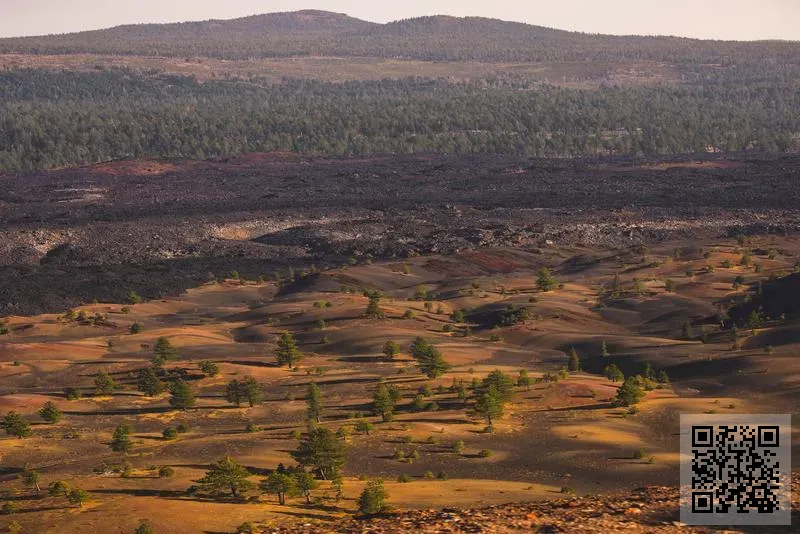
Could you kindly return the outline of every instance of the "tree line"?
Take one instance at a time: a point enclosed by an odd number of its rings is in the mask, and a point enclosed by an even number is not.
[[[800,129],[800,91],[791,85],[731,85],[668,87],[602,87],[596,90],[579,90],[543,85],[525,91],[485,82],[459,83],[417,78],[394,80],[329,83],[293,80],[265,87],[246,82],[224,81],[200,83],[190,78],[145,75],[124,70],[84,73],[31,70],[0,73],[0,172],[18,172],[136,157],[170,157],[209,158],[255,151],[289,151],[311,155],[344,156],[384,153],[442,152],[449,153],[509,153],[534,157],[566,157],[616,154],[649,155],[701,152],[711,148],[722,151],[787,151],[797,143],[794,137]]]

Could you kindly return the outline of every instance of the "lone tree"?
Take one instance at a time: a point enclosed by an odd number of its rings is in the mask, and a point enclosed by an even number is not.
[[[380,383],[377,387],[373,395],[373,411],[376,415],[380,415],[385,423],[393,419],[393,413],[396,406],[396,398],[389,389],[386,384]]]
[[[40,409],[38,412],[39,416],[45,421],[49,423],[54,424],[60,421],[63,417],[63,412],[60,411],[52,401],[47,401]]]
[[[292,334],[288,331],[285,331],[281,334],[275,353],[278,366],[288,365],[290,369],[299,362],[301,355]]]
[[[185,410],[190,407],[194,406],[196,401],[191,386],[183,380],[178,380],[173,383],[170,390],[171,396],[169,402],[172,407]]]
[[[164,386],[153,368],[147,368],[140,370],[138,374],[137,385],[138,390],[150,397],[156,396],[164,391]]]
[[[359,505],[359,512],[366,515],[373,515],[381,512],[385,507],[388,494],[384,487],[382,479],[374,479],[369,481],[359,497],[358,501]]]
[[[1,425],[7,434],[21,439],[30,435],[31,431],[30,424],[24,416],[14,411],[10,411],[3,419]]]
[[[36,471],[27,467],[25,467],[23,471],[20,475],[20,478],[25,485],[31,487],[35,489],[37,493],[41,493],[40,482],[41,478],[39,473]]]
[[[159,337],[156,342],[153,349],[154,355],[152,360],[155,365],[160,366],[164,364],[165,362],[179,359],[178,351],[174,348],[166,337]]]
[[[383,354],[389,359],[394,359],[394,357],[400,353],[400,347],[395,341],[391,340],[386,342],[383,348]]]
[[[307,413],[307,420],[312,423],[320,423],[323,415],[323,405],[321,392],[318,386],[313,382],[309,385],[306,397]]]
[[[80,507],[89,500],[89,494],[87,491],[80,488],[73,488],[68,492],[67,499],[70,503]]]
[[[630,406],[639,402],[645,394],[645,389],[640,385],[641,377],[630,377],[625,378],[623,383],[618,390],[617,395],[617,403],[621,406]]]
[[[381,294],[376,291],[365,291],[364,294],[369,300],[365,313],[366,318],[378,319],[382,319],[386,317],[386,315],[380,307]]]
[[[116,382],[113,379],[106,371],[100,371],[96,376],[94,381],[95,385],[95,392],[96,396],[107,396],[112,395],[117,386]]]
[[[545,292],[550,291],[555,288],[558,284],[557,280],[553,277],[550,270],[546,267],[542,267],[537,274],[537,288],[541,291]]]
[[[132,431],[132,427],[127,423],[123,423],[117,426],[112,436],[110,447],[114,452],[120,452],[126,455],[131,452],[133,445],[130,435]]]
[[[292,457],[302,466],[313,467],[317,469],[321,477],[326,480],[332,478],[344,464],[347,446],[343,440],[337,437],[333,431],[323,427],[318,427],[310,430],[304,440],[299,443],[297,450],[291,453]]]
[[[243,466],[234,461],[230,456],[226,457],[217,461],[206,473],[204,477],[196,481],[201,488],[210,493],[217,495],[230,492],[231,496],[235,498],[248,491],[254,487],[254,484],[247,478],[253,475]]]
[[[503,394],[493,385],[479,393],[476,399],[474,408],[477,415],[487,420],[488,425],[491,430],[494,420],[500,418],[504,413],[504,405]]]
[[[267,493],[276,495],[280,505],[286,505],[286,497],[291,497],[299,495],[300,491],[297,484],[297,479],[284,471],[274,470],[267,478],[261,481],[260,488]]]
[[[577,372],[581,370],[581,366],[580,359],[575,348],[571,348],[570,356],[568,362],[568,370],[572,372]]]
[[[510,377],[498,369],[495,369],[484,378],[481,384],[481,390],[486,391],[490,388],[494,388],[499,399],[503,402],[509,402],[513,399],[514,393],[514,382],[511,377]]]
[[[613,382],[621,382],[625,380],[624,374],[622,372],[616,365],[612,363],[605,367],[603,373],[605,377],[609,380]]]
[[[438,378],[451,368],[451,367],[444,359],[439,349],[421,337],[417,337],[412,343],[411,348],[411,355],[416,361],[421,372],[432,379]]]
[[[209,361],[202,361],[198,363],[199,369],[206,375],[210,377],[216,376],[219,372],[219,368],[217,364],[213,362]]]

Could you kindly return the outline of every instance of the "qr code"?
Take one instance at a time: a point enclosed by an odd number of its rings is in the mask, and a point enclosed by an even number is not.
[[[682,414],[681,419],[681,521],[690,525],[752,524],[766,524],[775,525],[790,524],[791,457],[790,452],[791,421],[789,415],[714,415]]]

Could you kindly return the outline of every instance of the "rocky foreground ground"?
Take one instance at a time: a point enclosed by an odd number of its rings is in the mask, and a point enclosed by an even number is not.
[[[793,522],[794,526],[754,526],[722,527],[688,526],[680,522],[678,506],[680,490],[676,487],[651,486],[639,488],[630,493],[609,494],[571,498],[542,502],[493,506],[489,508],[425,510],[391,514],[366,520],[355,519],[333,525],[322,527],[309,524],[268,529],[263,532],[287,533],[304,532],[384,534],[382,533],[508,533],[512,532],[563,533],[651,532],[655,533],[688,532],[703,534],[718,533],[782,533],[793,532],[800,519],[797,496],[800,491],[800,473],[794,473],[792,486]]]

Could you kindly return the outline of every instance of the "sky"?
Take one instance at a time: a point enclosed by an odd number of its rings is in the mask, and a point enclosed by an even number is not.
[[[61,33],[104,28],[122,24],[233,18],[255,14],[306,9],[318,9],[339,12],[370,21],[381,22],[426,15],[482,16],[522,22],[568,30],[614,34],[672,35],[710,39],[745,40],[768,39],[800,40],[800,0],[462,0],[405,0],[401,2],[387,2],[378,0],[55,0],[0,0],[0,37]]]

